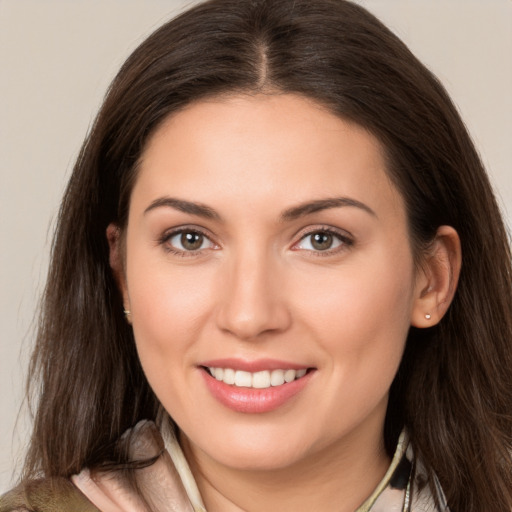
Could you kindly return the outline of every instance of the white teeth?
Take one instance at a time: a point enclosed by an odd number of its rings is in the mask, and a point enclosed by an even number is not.
[[[251,387],[252,385],[252,377],[251,373],[245,371],[241,371],[239,370],[235,372],[235,386],[240,387]]]
[[[261,372],[257,372],[252,375],[252,387],[261,389],[270,387],[271,383],[270,376],[270,372],[268,371],[259,371]]]
[[[227,368],[227,369],[224,370],[223,380],[226,384],[233,385],[235,382],[235,371],[232,369]]]
[[[272,386],[277,386],[281,385],[285,383],[284,375],[284,371],[282,370],[274,370],[271,372],[270,381]]]
[[[285,370],[279,369],[271,371],[261,371],[253,373],[239,370],[236,371],[230,368],[226,368],[208,367],[209,371],[214,378],[227,384],[239,387],[244,387],[260,389],[264,389],[273,386],[279,386],[293,381],[302,377],[307,373],[307,369],[294,370],[290,369]]]
[[[292,382],[295,378],[296,375],[296,371],[294,370],[288,369],[290,370],[286,370],[284,374],[284,379],[286,383]]]

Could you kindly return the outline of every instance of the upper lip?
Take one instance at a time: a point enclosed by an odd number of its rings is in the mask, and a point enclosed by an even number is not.
[[[247,371],[252,373],[266,370],[270,371],[280,369],[284,370],[291,369],[297,370],[311,368],[307,365],[287,361],[272,359],[259,359],[250,361],[236,358],[224,358],[220,359],[210,360],[199,363],[199,366],[215,368],[229,368],[235,370]]]

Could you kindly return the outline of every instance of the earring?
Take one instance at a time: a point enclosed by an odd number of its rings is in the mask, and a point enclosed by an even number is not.
[[[124,309],[123,311],[125,316],[125,318],[128,324],[131,324],[131,311],[129,310]]]
[[[431,316],[428,312],[426,315],[425,313],[425,318],[428,320],[432,319],[431,318]]]

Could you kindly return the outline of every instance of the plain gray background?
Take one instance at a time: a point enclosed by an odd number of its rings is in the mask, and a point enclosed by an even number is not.
[[[166,0],[0,0],[0,391],[0,493],[8,489],[27,440],[28,418],[24,412],[15,426],[23,395],[23,386],[33,335],[33,318],[45,278],[52,228],[62,192],[81,143],[98,108],[108,84],[127,55],[151,31],[192,1]],[[458,105],[495,184],[510,226],[512,216],[512,0],[359,0],[394,30],[439,77]]]

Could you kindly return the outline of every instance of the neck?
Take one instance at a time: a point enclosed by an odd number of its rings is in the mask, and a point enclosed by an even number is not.
[[[287,466],[269,470],[243,470],[224,465],[212,459],[202,450],[190,442],[185,436],[181,434],[181,443],[197,483],[208,512],[237,512],[279,510],[283,512],[302,510],[321,510],[327,512],[352,512],[358,508],[373,491],[385,474],[390,462],[384,448],[382,433],[360,432],[306,458]]]

